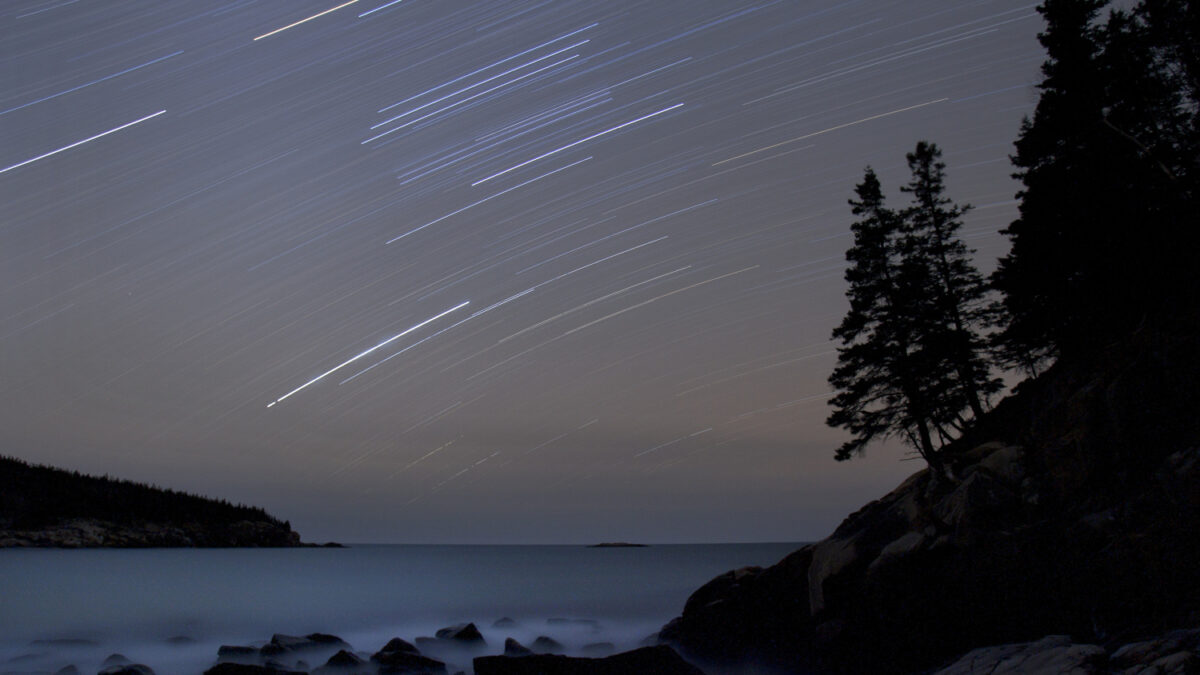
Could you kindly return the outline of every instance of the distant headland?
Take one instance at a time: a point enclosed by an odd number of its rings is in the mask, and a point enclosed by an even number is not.
[[[261,508],[239,505],[111,477],[96,477],[46,466],[32,465],[15,458],[0,457],[0,547],[123,548],[172,547],[290,547],[303,545],[287,521],[277,520]]]

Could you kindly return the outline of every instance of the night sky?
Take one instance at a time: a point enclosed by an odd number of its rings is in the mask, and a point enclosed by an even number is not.
[[[297,0],[11,0],[2,4],[0,109],[0,453],[35,462],[142,481],[266,507],[311,540],[474,543],[798,541],[824,537],[843,517],[920,468],[897,443],[872,446],[865,459],[836,464],[831,456],[845,435],[824,425],[834,351],[829,332],[845,312],[843,271],[852,218],[846,203],[867,164],[876,168],[894,205],[903,205],[904,154],[923,138],[944,148],[950,198],[975,205],[962,231],[986,273],[1008,246],[998,231],[1015,216],[1010,144],[1036,101],[1041,23],[1032,2],[935,0],[617,1]]]

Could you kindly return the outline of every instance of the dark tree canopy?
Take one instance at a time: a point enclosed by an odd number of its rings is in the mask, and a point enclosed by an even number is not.
[[[1004,231],[1012,240],[1012,251],[1002,259],[992,281],[1001,293],[1002,329],[997,342],[1005,363],[1030,368],[1045,358],[1080,358],[1133,331],[1147,320],[1171,320],[1182,303],[1193,302],[1199,289],[1196,258],[1200,251],[1197,223],[1198,82],[1197,51],[1200,13],[1191,3],[1174,0],[1145,0],[1129,12],[1113,12],[1101,23],[1104,0],[1047,0],[1038,8],[1047,23],[1039,38],[1047,52],[1040,98],[1034,116],[1023,123],[1013,159],[1022,186],[1019,218]]]
[[[849,311],[832,335],[840,342],[838,363],[828,381],[839,390],[830,403],[834,410],[826,423],[849,430],[854,435],[834,455],[840,461],[861,453],[872,440],[899,436],[934,468],[941,469],[940,448],[982,413],[988,397],[999,385],[990,375],[979,330],[984,323],[986,286],[970,260],[971,252],[956,235],[966,208],[957,206],[944,196],[944,169],[937,146],[922,141],[908,158],[914,177],[904,191],[912,195],[913,204],[899,213],[887,208],[878,178],[869,167],[850,204],[858,220],[851,225],[855,243],[846,253]]]

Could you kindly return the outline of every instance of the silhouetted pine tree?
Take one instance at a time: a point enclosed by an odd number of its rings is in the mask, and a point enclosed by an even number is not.
[[[933,440],[940,426],[948,422],[945,402],[949,398],[952,379],[948,377],[943,364],[921,347],[920,304],[924,301],[919,291],[923,279],[913,275],[915,268],[904,265],[900,215],[886,208],[878,179],[870,168],[856,189],[858,200],[850,200],[853,214],[861,218],[851,226],[855,244],[845,253],[850,266],[845,272],[850,309],[832,336],[841,342],[837,365],[828,380],[840,392],[829,401],[835,409],[826,422],[831,426],[845,428],[854,435],[834,453],[837,460],[846,460],[859,453],[873,440],[899,435],[934,468],[941,470],[941,460]]]
[[[922,347],[948,361],[964,403],[975,419],[982,417],[988,397],[1000,389],[1000,379],[992,377],[986,355],[986,340],[981,333],[982,328],[991,322],[987,302],[988,288],[972,259],[974,251],[968,248],[958,235],[962,225],[962,217],[971,207],[957,205],[945,196],[945,164],[940,161],[942,151],[934,144],[922,141],[906,156],[912,175],[911,182],[900,189],[912,196],[912,205],[903,212],[903,220],[905,264],[914,268],[911,273],[924,287],[915,290],[922,295],[920,322]],[[956,427],[960,432],[965,423],[956,413]]]
[[[1012,251],[1002,259],[992,281],[1002,293],[1002,327],[997,342],[1005,362],[1030,368],[1046,357],[1085,357],[1141,327],[1147,319],[1172,321],[1194,314],[1191,307],[1200,288],[1196,258],[1200,251],[1197,217],[1198,91],[1197,45],[1200,14],[1190,3],[1177,0],[1145,0],[1129,12],[1113,12],[1103,24],[1098,21],[1104,0],[1046,0],[1039,8],[1047,27],[1038,37],[1047,52],[1040,98],[1034,116],[1023,123],[1013,160],[1022,183],[1020,217],[1004,231],[1012,240]]]

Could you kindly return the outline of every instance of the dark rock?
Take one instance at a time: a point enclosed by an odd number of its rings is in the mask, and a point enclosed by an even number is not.
[[[99,671],[97,675],[155,675],[153,670],[147,666],[142,664],[119,664],[111,665]]]
[[[435,634],[438,639],[456,642],[461,644],[478,645],[485,645],[486,642],[474,623],[466,623],[440,629]]]
[[[505,640],[504,649],[504,656],[521,656],[530,655],[534,653],[532,650],[526,647],[513,638],[510,637]]]
[[[533,652],[538,654],[561,653],[565,651],[564,645],[553,639],[547,636],[538,636],[533,642],[530,647]]]
[[[603,658],[578,658],[559,655],[501,656],[487,656],[474,658],[475,675],[631,675],[642,674],[665,675],[703,675],[702,671],[683,660],[671,647],[661,646],[645,647]]]
[[[204,671],[204,675],[307,675],[304,671],[296,670],[286,670],[268,666],[249,664],[227,663],[221,663]]]
[[[351,646],[340,638],[333,635],[318,633],[313,633],[305,636],[305,639],[312,643],[325,646],[331,646],[341,648],[348,648]]]
[[[497,628],[509,628],[518,626],[518,622],[511,618],[507,617],[503,617],[493,622],[492,627]]]
[[[259,660],[259,649],[247,646],[222,645],[218,649],[218,662],[255,663]]]
[[[165,641],[166,644],[175,645],[187,645],[194,644],[197,640],[188,636],[176,636],[168,637]]]
[[[312,671],[315,675],[347,675],[356,674],[373,675],[376,671],[376,667],[354,653],[344,650],[340,650],[335,654],[323,665]]]
[[[646,544],[631,543],[623,542],[603,542],[601,543],[589,545],[589,548],[637,548],[646,547]]]
[[[335,667],[356,667],[365,664],[365,660],[353,653],[345,650],[340,650],[327,661],[325,665]]]
[[[419,653],[417,647],[410,643],[398,637],[390,640],[384,647],[379,650],[380,653],[391,652],[398,652]]]
[[[130,664],[131,662],[128,658],[121,654],[117,653],[112,653],[102,661],[102,666],[121,665]]]
[[[614,644],[610,642],[598,642],[584,645],[580,651],[584,656],[597,657],[601,657],[610,655],[617,651]]]
[[[350,645],[337,636],[317,633],[313,633],[302,637],[282,634],[273,635],[269,644],[264,646],[260,651],[263,655],[278,655],[288,652],[301,652],[317,650],[327,650],[350,649]]]
[[[55,671],[54,675],[81,675],[81,674],[78,668],[72,664],[73,665],[68,665],[56,671]]]
[[[445,664],[440,661],[414,653],[402,651],[394,651],[390,652],[379,652],[371,657],[371,661],[379,666],[379,673],[391,673],[411,675],[444,675],[446,671]]]
[[[1028,675],[1057,675],[1065,673],[1080,675],[1100,672],[1106,660],[1104,649],[1096,645],[1085,645],[1073,644],[1068,636],[1049,636],[1035,642],[1003,645],[976,649],[967,654],[950,666],[939,671],[934,675],[982,675],[990,673],[1020,673]]]

